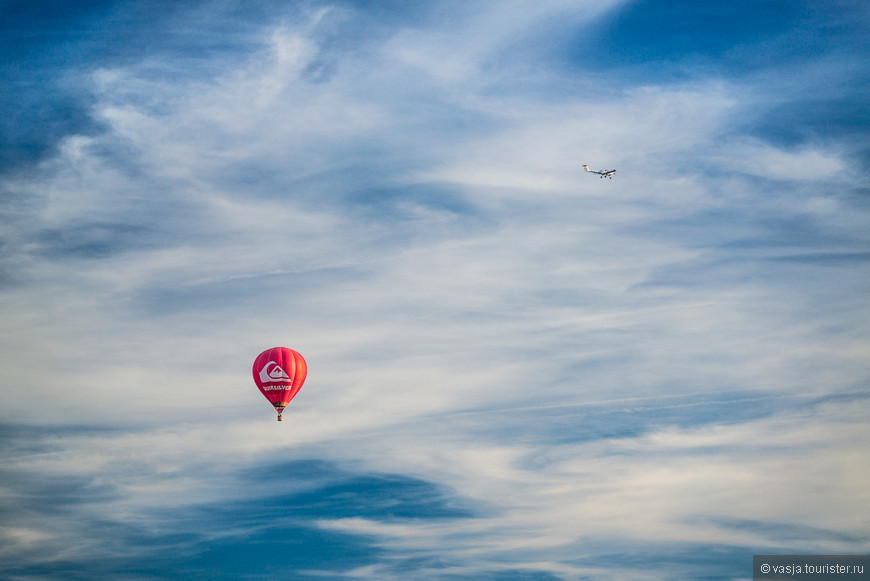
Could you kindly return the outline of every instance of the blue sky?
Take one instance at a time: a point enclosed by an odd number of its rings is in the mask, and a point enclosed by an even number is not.
[[[750,579],[753,553],[870,553],[870,423],[870,268],[869,9],[865,2],[730,1],[292,2],[205,0],[197,2],[4,2],[0,8],[0,405],[0,573],[7,579],[378,579],[599,580]],[[249,368],[258,352],[276,345],[293,347],[309,361],[309,379],[280,422],[253,384]],[[612,181],[583,173],[582,164],[619,171]]]

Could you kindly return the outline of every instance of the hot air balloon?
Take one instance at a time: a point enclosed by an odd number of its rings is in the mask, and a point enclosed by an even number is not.
[[[277,420],[282,422],[282,411],[299,391],[307,376],[307,365],[302,355],[291,349],[284,347],[275,347],[262,352],[255,360],[252,371],[254,380],[261,393],[270,401],[277,411]]]

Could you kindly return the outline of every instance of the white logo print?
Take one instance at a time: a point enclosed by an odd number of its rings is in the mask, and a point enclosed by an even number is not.
[[[281,382],[290,379],[284,370],[274,361],[269,361],[261,370],[259,375],[262,383],[268,383]]]

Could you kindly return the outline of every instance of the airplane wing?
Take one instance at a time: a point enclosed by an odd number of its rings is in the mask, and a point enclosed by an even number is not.
[[[608,170],[593,170],[589,168],[587,164],[583,164],[583,169],[584,167],[585,172],[593,173],[601,176],[602,177],[606,177],[610,178],[616,173],[616,169]]]

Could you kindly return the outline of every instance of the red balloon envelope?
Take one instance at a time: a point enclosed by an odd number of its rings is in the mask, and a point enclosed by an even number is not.
[[[278,421],[282,421],[282,411],[299,391],[307,376],[307,365],[302,355],[291,349],[283,347],[275,347],[262,352],[255,360],[252,371],[255,383],[263,394],[272,404],[278,412]]]

